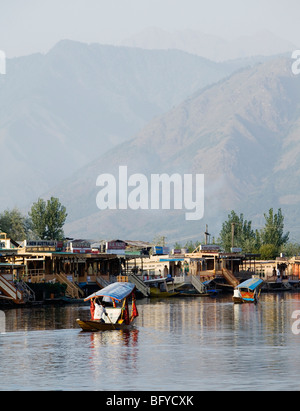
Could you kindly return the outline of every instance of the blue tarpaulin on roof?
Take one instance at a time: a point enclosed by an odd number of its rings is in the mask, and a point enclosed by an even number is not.
[[[239,288],[246,288],[251,290],[252,291],[254,290],[263,283],[263,280],[256,278],[252,278],[248,280],[247,280],[236,287]]]
[[[131,294],[135,287],[135,285],[131,283],[123,283],[115,282],[117,283],[113,283],[106,287],[94,293],[85,299],[85,301],[95,297],[109,297],[116,300],[120,301],[125,298]]]

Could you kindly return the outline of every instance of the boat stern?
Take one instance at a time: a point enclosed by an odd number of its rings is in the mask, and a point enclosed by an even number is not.
[[[240,304],[244,302],[241,294],[239,290],[240,289],[234,289],[233,302],[237,304]]]

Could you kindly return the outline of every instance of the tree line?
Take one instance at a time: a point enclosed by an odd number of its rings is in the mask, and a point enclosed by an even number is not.
[[[17,208],[10,210],[8,209],[1,213],[0,214],[0,231],[7,233],[8,237],[17,240],[15,241],[32,240],[62,240],[64,237],[63,227],[65,223],[67,216],[66,208],[61,204],[58,198],[52,197],[48,201],[40,198],[37,202],[33,204],[27,216],[24,216],[21,211]]]
[[[264,214],[265,224],[263,228],[259,230],[252,227],[252,221],[245,219],[243,214],[237,214],[233,209],[228,215],[227,220],[223,222],[222,227],[217,240],[213,239],[212,243],[220,245],[224,252],[230,252],[233,246],[242,249],[244,253],[259,254],[261,259],[273,259],[281,253],[283,253],[287,256],[300,255],[300,244],[289,242],[289,232],[284,232],[284,217],[280,208],[276,213],[271,207],[268,212]],[[67,217],[66,207],[61,204],[58,198],[52,197],[49,200],[39,199],[32,206],[26,217],[16,208],[0,213],[0,231],[7,233],[8,237],[17,240],[64,240],[64,234],[63,227]],[[198,242],[187,241],[183,246],[177,242],[173,245],[175,249],[187,248],[188,252],[192,252],[202,243]],[[166,237],[156,237],[154,243],[157,245],[165,245]]]
[[[229,252],[232,246],[232,241],[234,241],[234,247],[242,248],[243,252],[248,253],[260,254],[262,259],[273,259],[281,253],[288,255],[294,255],[300,253],[300,245],[291,243],[289,241],[289,232],[284,232],[284,217],[280,208],[277,212],[274,212],[273,208],[270,208],[268,213],[264,213],[265,223],[264,227],[260,230],[252,228],[252,221],[245,220],[243,214],[238,215],[235,211],[231,211],[226,221],[223,223],[219,239],[221,245],[225,252]]]
[[[265,223],[264,227],[260,230],[252,228],[252,221],[245,219],[243,214],[237,214],[233,209],[228,215],[227,220],[223,222],[222,227],[217,240],[213,239],[212,243],[220,245],[224,252],[230,252],[232,247],[241,248],[244,253],[259,254],[261,259],[275,259],[281,252],[288,256],[300,255],[300,244],[289,242],[289,232],[284,232],[284,217],[280,208],[276,213],[271,207],[267,213],[264,213]],[[200,245],[199,241],[195,242],[189,241],[183,247],[178,243],[174,243],[174,248],[187,248],[189,252],[193,251]]]

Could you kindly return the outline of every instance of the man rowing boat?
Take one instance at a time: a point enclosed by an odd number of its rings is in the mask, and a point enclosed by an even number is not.
[[[104,323],[103,315],[107,316],[108,315],[105,308],[105,304],[104,301],[100,301],[102,302],[99,304],[99,300],[96,298],[94,301],[95,310],[94,313],[94,319],[95,321],[99,321]]]

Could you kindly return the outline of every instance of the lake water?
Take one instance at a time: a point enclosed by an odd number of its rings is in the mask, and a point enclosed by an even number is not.
[[[262,294],[258,305],[232,305],[231,296],[213,299],[208,297],[194,298],[179,298],[160,300],[138,300],[139,315],[134,330],[84,333],[76,324],[76,318],[88,319],[89,307],[85,305],[57,307],[49,306],[5,311],[5,333],[0,334],[0,390],[90,390],[151,391],[250,390],[300,390],[300,336],[291,330],[296,320],[292,318],[293,312],[300,309],[300,294],[287,292],[280,294]]]

